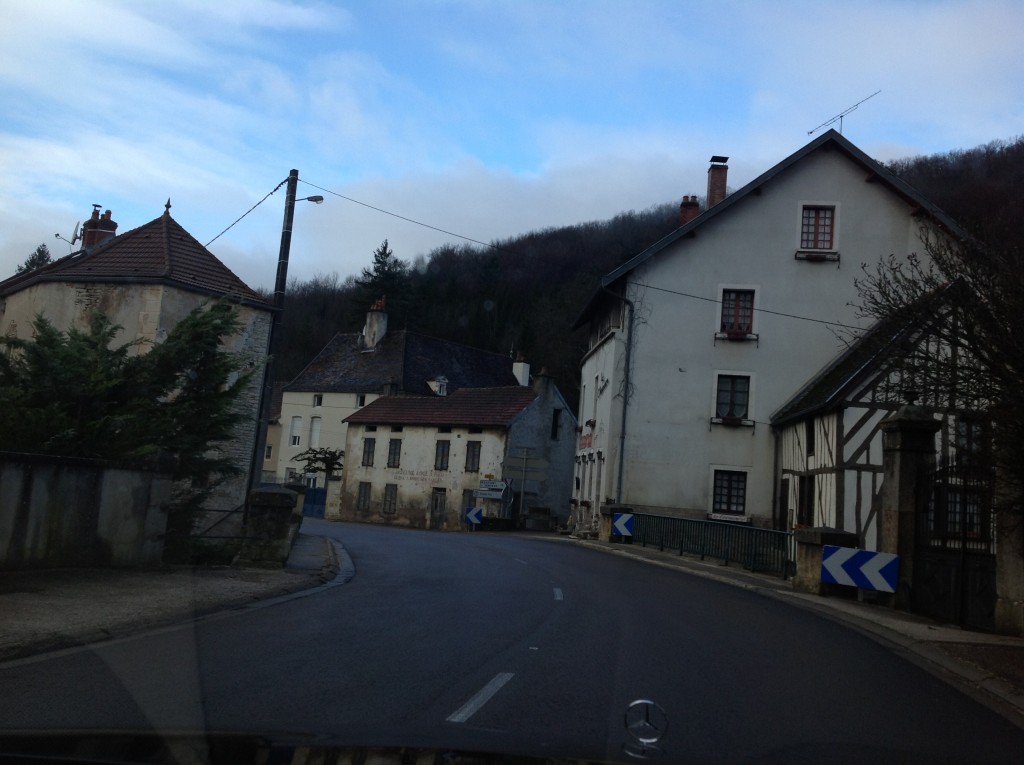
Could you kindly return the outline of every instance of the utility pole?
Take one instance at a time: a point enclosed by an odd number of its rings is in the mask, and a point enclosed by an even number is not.
[[[266,445],[273,392],[273,378],[272,369],[275,359],[280,353],[285,295],[294,211],[298,179],[298,169],[292,169],[287,179],[285,204],[273,302],[275,310],[271,317],[271,324],[267,360],[265,365],[255,446],[250,467],[250,488],[259,487],[262,475],[262,463],[265,457]],[[246,522],[248,503],[246,503],[246,512],[243,517]]]

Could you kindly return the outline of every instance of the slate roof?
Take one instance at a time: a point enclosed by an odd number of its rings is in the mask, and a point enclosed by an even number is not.
[[[536,399],[536,393],[529,387],[516,385],[490,388],[463,388],[447,396],[385,396],[377,399],[348,417],[343,421],[352,424],[489,427],[507,427]]]
[[[160,283],[214,296],[232,295],[261,308],[272,309],[272,305],[249,287],[170,216],[168,208],[164,214],[146,224],[103,242],[87,251],[83,250],[57,260],[42,268],[0,282],[0,296],[6,296],[35,284],[48,282],[145,283]]]
[[[330,392],[379,393],[386,384],[396,385],[400,393],[435,396],[426,381],[442,376],[448,379],[447,388],[449,394],[466,387],[478,388],[516,385],[517,381],[512,372],[512,361],[505,355],[481,350],[404,330],[387,333],[372,351],[363,348],[361,333],[338,333],[297,377],[286,386],[286,392]]]
[[[691,221],[667,235],[602,278],[597,289],[571,327],[576,330],[588,321],[592,312],[600,305],[608,287],[624,276],[680,239],[690,235],[710,220],[726,212],[749,195],[757,193],[761,187],[814,152],[826,147],[837,149],[864,167],[870,179],[884,184],[919,211],[927,215],[945,229],[959,236],[963,234],[956,222],[914,188],[866,154],[833,128],[808,144],[715,205],[707,209]]]

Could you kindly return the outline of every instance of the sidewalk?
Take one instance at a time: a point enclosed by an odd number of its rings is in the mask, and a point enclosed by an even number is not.
[[[103,569],[50,569],[0,572],[0,662],[45,652],[131,634],[319,586],[338,574],[338,558],[333,544],[326,538],[300,533],[284,569],[170,566],[152,570]]]
[[[680,556],[671,551],[661,552],[655,547],[577,539],[576,543],[607,553],[640,559],[650,564],[674,569],[776,598],[841,622],[903,653],[906,657],[933,674],[956,685],[980,701],[996,709],[1020,726],[1024,728],[1024,639],[971,631],[954,625],[943,624],[924,617],[871,604],[837,597],[825,597],[793,591],[790,581],[745,570],[737,562],[727,566],[716,560],[702,560],[693,556]]]

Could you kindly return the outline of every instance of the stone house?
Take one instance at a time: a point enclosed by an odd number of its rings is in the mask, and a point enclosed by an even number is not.
[[[34,318],[41,314],[59,329],[88,328],[91,314],[98,310],[122,327],[116,342],[125,343],[138,339],[158,344],[176,324],[198,306],[224,297],[239,305],[241,332],[226,341],[226,348],[243,356],[254,370],[263,370],[274,308],[230,270],[171,217],[169,200],[162,215],[145,224],[118,236],[109,210],[101,215],[97,207],[83,226],[82,249],[36,270],[17,275],[0,282],[0,330],[9,336],[30,338]],[[244,475],[224,483],[211,502],[211,508],[230,509],[244,504],[257,427],[262,376],[258,373],[239,403],[249,413],[228,448]],[[134,352],[145,353],[145,342]]]
[[[779,454],[769,418],[843,349],[835,330],[856,332],[867,327],[854,308],[861,265],[922,250],[922,229],[954,229],[953,222],[918,193],[834,130],[829,130],[734,193],[726,195],[727,157],[713,157],[708,173],[707,207],[702,212],[695,197],[684,197],[679,228],[604,277],[574,326],[587,330],[590,346],[582,361],[575,499],[581,528],[596,529],[602,509],[621,504],[637,512],[728,520],[783,528],[790,522],[779,496]]]
[[[382,297],[368,312],[364,329],[357,333],[338,333],[282,392],[276,440],[269,439],[263,466],[263,480],[271,484],[301,480],[302,465],[292,459],[307,448],[345,449],[348,416],[382,396],[393,395],[437,397],[452,393],[464,387],[512,386],[529,382],[529,365],[522,362],[514,363],[505,355],[477,349],[405,330],[389,333],[386,306]],[[311,486],[323,486],[323,474],[306,479]]]
[[[533,386],[462,388],[447,396],[390,396],[379,398],[347,417],[346,453],[348,457],[340,492],[339,518],[349,520],[451,530],[466,528],[465,508],[480,507],[485,525],[550,528],[567,520],[577,422],[548,374],[536,375]]]

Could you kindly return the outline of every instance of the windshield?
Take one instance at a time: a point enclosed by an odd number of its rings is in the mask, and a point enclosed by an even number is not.
[[[505,0],[252,0],[72,3],[5,0],[0,28],[0,211],[0,760],[16,753],[121,760],[373,761],[369,751],[410,761],[476,756],[626,762],[1005,762],[1024,749],[1024,442],[1021,231],[1021,59],[1014,29],[1024,28],[1024,7],[995,0],[916,2]]]

